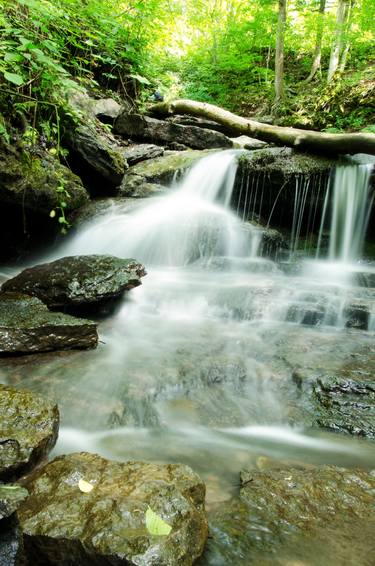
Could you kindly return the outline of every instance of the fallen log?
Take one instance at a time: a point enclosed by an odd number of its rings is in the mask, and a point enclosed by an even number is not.
[[[375,134],[367,133],[349,133],[345,134],[320,132],[289,127],[284,127],[261,123],[250,119],[241,117],[219,107],[211,104],[198,102],[186,99],[180,99],[175,101],[159,103],[153,106],[148,110],[154,115],[162,117],[174,114],[187,114],[212,120],[229,128],[236,132],[281,146],[288,146],[296,149],[328,154],[349,154],[364,153],[375,155]]]

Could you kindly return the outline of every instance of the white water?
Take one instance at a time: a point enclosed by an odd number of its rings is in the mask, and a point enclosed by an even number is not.
[[[370,195],[370,188],[369,181],[372,167],[370,163],[360,165],[343,165],[337,166],[334,175],[334,179],[326,193],[319,237],[317,257],[320,257],[320,247],[323,230],[329,223],[329,260],[347,263],[355,263],[360,255],[367,227],[373,199]]]

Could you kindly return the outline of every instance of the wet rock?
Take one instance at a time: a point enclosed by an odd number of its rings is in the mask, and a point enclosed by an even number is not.
[[[0,521],[12,515],[17,509],[21,503],[26,499],[28,495],[28,491],[24,488],[20,486],[16,485],[4,484],[0,484]]]
[[[76,227],[88,222],[92,221],[92,219],[114,212],[127,212],[134,209],[136,207],[142,202],[140,198],[131,198],[116,197],[112,198],[102,198],[94,199],[82,207],[73,212],[68,219],[70,224]],[[160,191],[160,186],[157,187]]]
[[[33,155],[32,159],[27,159],[14,149],[8,147],[7,150],[0,151],[0,204],[7,204],[48,215],[52,209],[56,208],[62,200],[66,203],[66,211],[68,212],[81,206],[89,200],[88,194],[82,184],[81,180],[66,167],[60,163],[47,152],[37,155]],[[65,189],[63,194],[58,190],[62,187]]]
[[[141,193],[144,197],[145,185],[147,189],[151,186],[168,184],[185,171],[198,159],[206,154],[198,151],[183,151],[185,152],[174,153],[140,163],[130,168],[123,178],[119,191],[119,195],[124,196],[134,196]],[[147,190],[152,194],[155,190]]]
[[[317,379],[313,387],[313,399],[317,413],[317,424],[322,427],[333,431],[367,437],[371,438],[375,438],[375,383],[370,376],[363,375],[363,379],[331,377],[325,376]]]
[[[56,443],[59,424],[59,415],[57,405],[46,399],[27,391],[13,389],[0,384],[0,480],[7,480],[19,477],[32,469],[44,459]],[[3,504],[3,508],[10,510],[22,501],[24,493],[20,491],[12,496],[8,495],[7,502]],[[4,502],[3,488],[0,496]]]
[[[87,320],[49,311],[47,307],[38,298],[16,292],[5,292],[0,294],[0,354],[10,354],[44,352],[53,350],[76,349],[86,349],[95,348],[98,342],[97,327],[94,322]]]
[[[81,307],[95,305],[120,297],[126,291],[141,284],[140,278],[146,274],[143,266],[133,259],[123,259],[112,256],[100,255],[92,255],[88,256],[74,256],[62,258],[51,263],[42,264],[26,269],[14,278],[9,280],[2,286],[2,290],[20,292],[37,297],[51,308],[74,307]]]
[[[278,230],[270,228],[265,228],[261,227],[261,240],[259,252],[261,256],[270,258],[276,260],[281,252],[288,249],[288,245],[283,235]]]
[[[327,564],[347,564],[351,566],[371,566],[375,543],[371,534],[375,526],[375,511],[372,503],[375,486],[375,476],[366,472],[327,466],[307,469],[281,466],[279,468],[260,472],[255,470],[243,471],[241,475],[241,495],[217,507],[210,517],[210,531],[212,536],[208,546],[208,553],[203,556],[202,565],[231,564],[238,566],[261,565],[268,566],[294,564],[310,564],[316,566]]]
[[[201,555],[207,536],[207,524],[204,511],[205,486],[199,477],[189,468],[180,464],[162,465],[139,462],[121,463],[108,461],[94,454],[80,453],[59,457],[35,473],[28,484],[30,495],[18,512],[24,535],[26,555],[31,563],[43,563],[64,565],[121,564],[137,565],[180,566],[191,565]],[[146,526],[146,512],[149,507],[173,529],[168,536],[151,535]],[[93,486],[89,493],[81,492],[78,485],[81,478]]]
[[[359,303],[358,302],[347,305],[344,309],[344,316],[346,320],[345,325],[348,328],[354,328],[362,330],[366,330],[368,329],[370,313],[368,307],[368,305]]]
[[[133,139],[163,144],[172,142],[179,143],[194,149],[229,148],[233,146],[232,141],[222,133],[211,130],[204,129],[196,126],[186,126],[137,114],[130,114],[126,112],[120,115],[117,119],[114,126],[114,132]]]
[[[0,566],[20,566],[23,555],[23,538],[22,533],[17,516],[14,514],[9,517],[0,521]]]
[[[137,144],[139,145],[130,146],[123,150],[122,154],[127,161],[130,166],[134,165],[142,161],[155,158],[163,155],[164,151],[164,148],[153,144]]]
[[[119,185],[128,166],[121,147],[110,134],[99,130],[92,124],[87,126],[80,126],[77,128],[69,130],[66,136],[66,142],[69,146],[87,166],[113,185]]]

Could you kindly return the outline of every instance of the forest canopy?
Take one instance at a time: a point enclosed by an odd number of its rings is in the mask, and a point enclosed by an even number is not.
[[[217,104],[242,115],[262,117],[280,124],[334,131],[375,131],[374,102],[374,41],[375,3],[371,0],[189,0],[62,0],[2,0],[0,55],[0,111],[3,115],[0,130],[6,136],[5,121],[9,113],[32,121],[35,126],[49,122],[63,108],[67,92],[78,84],[93,92],[105,89],[142,107],[156,88],[168,99],[180,97]]]

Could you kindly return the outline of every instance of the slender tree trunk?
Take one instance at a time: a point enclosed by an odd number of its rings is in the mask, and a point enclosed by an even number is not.
[[[339,0],[336,16],[336,24],[334,37],[330,57],[328,73],[327,78],[327,82],[331,81],[338,68],[339,64],[342,47],[346,21],[348,16],[349,0]]]
[[[352,22],[352,17],[353,11],[355,4],[355,0],[351,0],[348,10],[347,23],[345,31],[344,46],[341,57],[339,68],[339,72],[342,73],[344,72],[346,65],[347,59],[351,44],[349,35],[351,30]]]
[[[270,125],[238,116],[219,107],[206,103],[202,103],[190,100],[181,99],[152,106],[149,110],[154,116],[163,117],[173,114],[187,114],[212,120],[224,125],[239,134],[243,134],[282,146],[286,145],[302,151],[304,150],[326,154],[366,153],[375,155],[375,134],[363,133],[337,134]]]
[[[312,65],[310,73],[305,82],[308,83],[313,79],[317,72],[320,67],[321,61],[321,56],[322,42],[324,26],[324,17],[326,4],[326,0],[320,0],[319,12],[318,17],[316,36],[316,40],[314,53]]]
[[[287,0],[278,0],[279,9],[278,16],[278,21],[276,41],[275,66],[275,107],[281,102],[284,97],[284,44],[286,20],[286,4]]]

